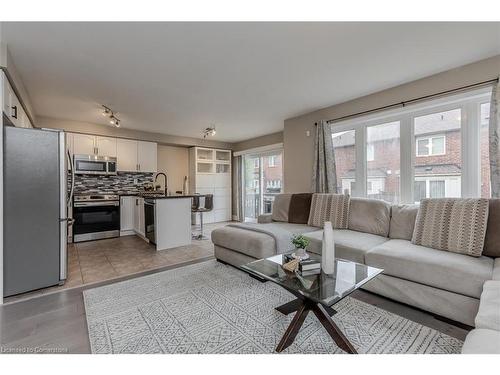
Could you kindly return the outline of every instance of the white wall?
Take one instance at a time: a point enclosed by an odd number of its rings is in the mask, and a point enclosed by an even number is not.
[[[164,145],[158,145],[157,166],[157,171],[160,172],[166,173],[168,177],[169,191],[172,193],[182,190],[184,176],[189,176],[189,148],[185,147],[168,146]],[[164,189],[163,183],[163,179],[161,176],[158,181]]]

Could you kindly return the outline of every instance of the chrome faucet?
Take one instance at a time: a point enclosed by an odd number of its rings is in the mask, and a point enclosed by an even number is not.
[[[159,173],[157,173],[155,179],[155,191],[156,189],[156,184],[157,180],[160,175],[163,175],[164,179],[165,193],[165,195],[168,195],[168,178],[166,174],[161,172]]]

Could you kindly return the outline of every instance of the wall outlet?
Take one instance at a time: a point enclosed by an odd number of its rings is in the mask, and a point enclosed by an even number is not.
[[[136,178],[135,177],[133,181],[134,185],[137,185],[138,183],[138,179]]]
[[[308,129],[306,132],[306,136],[309,137],[310,137],[310,132]]]

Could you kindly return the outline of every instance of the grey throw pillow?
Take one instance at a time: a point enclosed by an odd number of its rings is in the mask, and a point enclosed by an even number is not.
[[[279,222],[288,222],[289,214],[290,203],[292,194],[280,194],[275,197],[272,210],[272,220]]]
[[[369,233],[385,237],[388,237],[390,222],[390,205],[382,200],[363,198],[351,198],[349,220],[349,229],[362,232]]]
[[[398,239],[411,240],[412,238],[419,206],[415,204],[411,205],[393,205],[391,208],[391,217],[390,224],[389,237],[393,239]]]

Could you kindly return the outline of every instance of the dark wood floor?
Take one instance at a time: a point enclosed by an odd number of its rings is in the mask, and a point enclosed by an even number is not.
[[[34,350],[38,352],[90,353],[88,334],[82,291],[86,289],[104,285],[127,279],[199,262],[204,260],[198,260],[146,272],[87,286],[80,287],[9,304],[0,306],[0,340],[1,352],[30,352]],[[427,313],[364,291],[358,290],[351,296],[366,302],[457,338],[463,340],[469,330],[441,320]]]

